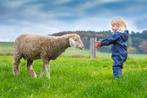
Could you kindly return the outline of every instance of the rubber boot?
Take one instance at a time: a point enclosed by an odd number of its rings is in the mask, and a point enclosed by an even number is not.
[[[121,67],[117,67],[113,66],[113,73],[114,79],[121,78],[122,76],[122,68]]]

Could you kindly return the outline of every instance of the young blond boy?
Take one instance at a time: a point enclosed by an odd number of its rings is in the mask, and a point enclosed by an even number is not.
[[[111,23],[112,29],[112,30],[114,33],[113,35],[107,38],[102,40],[103,41],[97,41],[95,45],[98,48],[103,46],[112,45],[111,49],[112,53],[112,58],[114,63],[112,67],[113,67],[113,73],[114,79],[117,78],[121,77],[122,75],[123,63],[126,61],[128,53],[127,52],[127,42],[129,34],[127,29],[126,31],[126,24],[123,18],[120,17],[118,18],[113,19]]]

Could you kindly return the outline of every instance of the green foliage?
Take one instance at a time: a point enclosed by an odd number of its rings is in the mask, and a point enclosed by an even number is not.
[[[13,42],[0,42],[0,55],[12,55],[13,49],[14,49],[13,44]]]
[[[1,79],[0,86],[0,98],[146,98],[147,96],[147,76],[147,65],[146,67],[147,62],[147,60],[146,62],[147,56],[145,55],[135,55],[131,54],[128,58],[126,63],[124,65],[123,74],[123,78],[119,80],[113,80],[112,71],[112,62],[110,54],[106,54],[98,53],[98,58],[96,59],[83,58],[77,57],[78,58],[72,57],[60,57],[56,60],[51,62],[51,78],[49,81],[48,79],[44,77],[35,79],[29,76],[26,69],[26,63],[23,59],[21,62],[20,69],[20,74],[17,78],[12,75],[12,63],[13,61],[11,56],[0,56],[0,81]],[[38,60],[33,63],[35,71],[36,69],[37,74],[39,74],[41,70],[42,65],[41,67],[42,61]]]

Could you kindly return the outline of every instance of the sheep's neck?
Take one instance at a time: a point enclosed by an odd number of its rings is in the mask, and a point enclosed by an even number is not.
[[[55,59],[69,47],[69,43],[68,39],[59,38],[55,40],[53,46],[51,46],[55,48],[51,48],[54,50],[52,50],[52,54],[53,54],[55,55],[51,58],[54,59]]]
[[[69,43],[68,38],[64,39],[62,38],[60,38],[56,40],[56,43],[58,44],[56,44],[59,49],[59,52],[62,48],[64,50],[69,47]]]

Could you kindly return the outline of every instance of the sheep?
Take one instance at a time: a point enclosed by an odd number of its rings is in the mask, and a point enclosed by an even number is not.
[[[50,60],[54,60],[69,47],[73,47],[83,49],[84,46],[82,41],[81,40],[79,35],[75,33],[73,34],[67,34],[60,36],[51,36],[43,35],[27,34],[23,34],[17,37],[14,43],[14,48],[15,46],[14,53],[14,62],[12,68],[13,68],[13,72],[14,76],[18,76],[19,74],[19,66],[21,58],[23,58],[27,60],[27,69],[29,73],[31,76],[36,78],[37,76],[34,70],[32,65],[33,61],[33,60],[37,59],[41,59],[43,63],[43,66],[42,71],[40,75],[41,76],[45,75],[46,77],[50,79],[50,66],[49,64]]]

